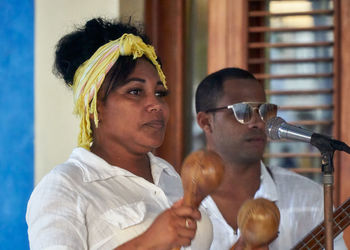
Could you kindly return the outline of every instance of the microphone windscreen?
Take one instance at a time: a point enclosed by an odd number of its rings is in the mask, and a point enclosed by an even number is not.
[[[277,140],[281,139],[278,131],[282,124],[286,121],[279,117],[274,117],[270,119],[266,122],[266,124],[265,131],[268,137],[272,139],[273,140]]]

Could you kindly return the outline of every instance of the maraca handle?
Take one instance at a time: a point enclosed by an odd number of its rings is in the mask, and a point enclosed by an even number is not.
[[[191,185],[189,190],[186,190],[184,194],[183,203],[184,205],[193,207],[195,191],[194,190],[196,185],[192,184],[194,185]],[[176,247],[171,250],[180,250],[180,247]]]

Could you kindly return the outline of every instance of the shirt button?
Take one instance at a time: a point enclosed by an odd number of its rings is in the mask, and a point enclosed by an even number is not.
[[[157,191],[154,191],[154,195],[158,194],[157,193]]]

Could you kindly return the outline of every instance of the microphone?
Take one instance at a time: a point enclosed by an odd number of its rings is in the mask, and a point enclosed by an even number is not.
[[[273,140],[286,139],[295,140],[310,143],[313,132],[310,131],[287,123],[285,120],[279,117],[273,117],[267,121],[265,131],[268,136]]]
[[[334,150],[344,151],[350,154],[350,147],[343,142],[336,140],[332,139],[328,136],[312,132],[303,128],[292,125],[287,123],[286,121],[279,117],[273,117],[266,122],[265,133],[266,131],[267,136],[273,140],[285,139],[294,140],[305,142],[309,143],[317,147],[321,152],[325,150],[327,151]]]

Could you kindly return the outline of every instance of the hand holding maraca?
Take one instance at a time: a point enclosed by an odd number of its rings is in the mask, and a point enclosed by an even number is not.
[[[224,164],[221,158],[218,154],[213,151],[207,150],[201,150],[193,153],[188,156],[185,160],[182,166],[181,172],[181,176],[184,190],[184,196],[183,205],[191,207],[197,209],[204,198],[211,193],[218,187],[221,182],[223,176],[224,170]],[[186,224],[187,226],[187,219]]]
[[[184,197],[162,213],[155,219],[150,227],[142,234],[134,239],[132,246],[131,244],[119,246],[118,249],[138,249],[139,246],[143,249],[158,249],[162,250],[177,249],[181,246],[185,246],[190,245],[192,240],[195,236],[197,229],[197,221],[201,219],[201,215],[198,209],[198,207],[203,199],[217,188],[221,182],[223,176],[224,168],[223,162],[218,154],[212,151],[202,150],[191,153],[182,164],[181,175],[184,191]]]

